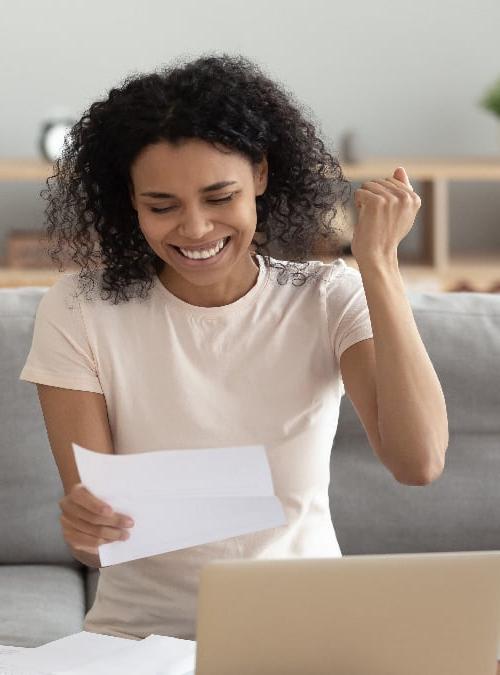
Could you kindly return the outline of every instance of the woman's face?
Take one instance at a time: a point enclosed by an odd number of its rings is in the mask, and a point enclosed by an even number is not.
[[[240,265],[248,265],[250,245],[256,229],[257,219],[255,196],[263,194],[267,186],[267,162],[265,158],[255,170],[249,161],[237,153],[225,154],[201,139],[188,139],[176,145],[163,141],[144,147],[131,166],[132,191],[131,196],[133,208],[137,211],[140,228],[152,249],[173,270],[187,281],[196,285],[216,284],[232,270],[234,277]],[[231,237],[215,258],[199,262],[188,259],[172,247],[211,249],[225,237]]]

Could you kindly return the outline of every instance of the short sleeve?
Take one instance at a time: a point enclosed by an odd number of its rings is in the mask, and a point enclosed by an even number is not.
[[[73,296],[74,292],[76,275],[66,274],[46,291],[38,305],[35,318],[31,348],[24,366],[19,376],[20,380],[66,388],[102,393],[96,365],[85,327],[79,300]]]
[[[331,271],[326,283],[326,302],[330,342],[333,354],[338,364],[340,364],[340,357],[345,350],[357,342],[374,337],[361,275],[357,269],[348,266],[341,258],[331,264]],[[342,396],[345,392],[342,380],[341,386]]]

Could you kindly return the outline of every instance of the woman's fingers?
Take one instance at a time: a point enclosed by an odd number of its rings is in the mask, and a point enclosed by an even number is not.
[[[80,517],[97,524],[119,527],[129,527],[134,525],[133,519],[126,515],[114,512],[110,506],[96,497],[80,483],[75,485],[70,492],[59,503],[62,509],[77,507],[84,509]]]
[[[66,500],[61,500],[60,504],[62,512],[64,513],[72,518],[74,517],[79,518],[93,525],[100,526],[105,526],[117,528],[122,528],[131,527],[130,522],[134,523],[128,517],[118,513],[114,513],[109,516],[103,516],[89,510],[80,504],[70,499]]]
[[[415,192],[414,191],[412,186],[411,185],[407,185],[403,182],[396,179],[392,177],[386,177],[385,180],[395,185],[396,187],[401,188],[407,190],[411,193]]]
[[[128,539],[130,535],[126,530],[102,525],[95,525],[75,515],[69,516],[63,513],[60,517],[61,524],[64,526],[68,526],[84,534],[91,536],[96,539],[103,540],[107,542],[111,541],[124,540]]]
[[[382,179],[364,182],[362,186],[377,192],[381,189],[385,189],[399,197],[407,198],[410,197],[412,201],[419,203],[421,202],[420,196],[414,192],[413,188],[393,178]]]
[[[108,542],[105,540],[97,539],[94,537],[86,534],[77,530],[70,524],[62,523],[64,539],[76,550],[81,550],[93,554],[98,554],[98,546]]]
[[[110,506],[96,497],[82,484],[78,483],[73,486],[70,493],[72,500],[84,507],[88,510],[98,515],[109,515],[112,510]]]
[[[74,548],[94,553],[100,545],[114,541],[122,541],[129,538],[129,533],[125,528],[132,527],[134,523],[129,517],[119,513],[115,513],[111,507],[96,497],[80,483],[73,486],[69,493],[62,498],[59,503],[62,513],[60,520],[65,540]]]
[[[358,188],[355,193],[355,203],[358,208],[364,206],[373,201],[375,202],[378,201],[378,197],[379,193],[369,189],[363,188]]]
[[[364,188],[372,191],[378,194],[384,194],[388,193],[399,198],[404,197],[405,199],[409,197],[412,193],[412,191],[408,189],[404,189],[404,186],[400,187],[393,184],[387,181],[377,180],[372,181],[368,181],[363,184]]]
[[[420,207],[421,200],[418,194],[401,183],[398,185],[388,181],[376,180],[363,183],[363,187],[359,188],[355,193],[359,193],[358,197],[369,198],[370,194],[389,197],[396,203],[396,199],[404,204]],[[358,198],[357,205],[361,204]]]

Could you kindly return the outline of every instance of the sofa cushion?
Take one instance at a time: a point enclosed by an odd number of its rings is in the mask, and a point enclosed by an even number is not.
[[[82,630],[85,613],[85,587],[83,573],[68,566],[48,565],[0,565],[0,644],[30,647],[35,647]]]
[[[64,494],[58,471],[48,441],[46,431],[35,385],[18,379],[31,345],[35,313],[39,302],[45,291],[46,287],[26,287],[0,290],[0,416],[0,511],[2,515],[0,522],[0,563],[71,563],[79,567],[64,542],[59,520],[60,512],[58,501]]]
[[[497,518],[500,513],[500,491],[498,487],[500,472],[500,450],[498,434],[473,434],[451,434],[444,471],[438,479],[426,486],[411,486],[400,484],[374,454],[367,441],[351,436],[336,441],[331,463],[332,471],[330,498],[332,518],[343,555],[453,551],[500,550],[500,531]]]
[[[447,406],[450,436],[444,471],[440,478],[427,486],[409,486],[398,483],[372,451],[361,423],[347,395],[342,398],[338,426],[331,457],[330,505],[340,547],[344,555],[379,553],[406,553],[431,551],[500,550],[500,532],[497,521],[500,510],[500,491],[497,486],[500,473],[500,414],[500,297],[494,294],[474,293],[427,293],[407,292],[418,329],[442,386]]]
[[[446,400],[450,433],[500,433],[500,425],[500,296],[496,294],[478,293],[456,293],[407,291],[406,294],[412,310],[418,330],[440,381]],[[337,434],[338,439],[348,434],[363,435],[364,431],[348,398],[344,396],[341,404]]]

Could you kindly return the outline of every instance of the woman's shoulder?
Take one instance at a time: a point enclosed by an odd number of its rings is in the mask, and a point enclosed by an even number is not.
[[[64,273],[60,273],[55,282],[50,286],[46,290],[41,301],[45,305],[54,305],[69,301],[73,292],[76,287],[76,279],[79,273],[66,272]]]
[[[299,278],[310,282],[315,281],[319,283],[328,283],[352,268],[348,267],[342,258],[337,258],[331,261],[325,262],[318,259],[313,259],[302,262],[298,262],[286,260],[282,260],[271,257],[270,260],[272,264],[271,269],[275,278],[285,277],[294,279],[296,284],[300,284]]]
[[[83,299],[90,300],[98,300],[100,296],[99,291],[102,271],[97,270],[87,274],[83,282],[79,271],[71,271],[61,273],[52,286],[47,289],[42,300],[45,305],[54,307],[59,306],[63,306],[68,309],[73,309],[79,305]]]
[[[343,274],[346,270],[350,269],[342,258],[337,258],[333,260],[326,262],[322,261],[318,261],[318,269],[320,270],[322,278],[326,283],[330,282],[337,277]]]
[[[328,287],[337,287],[340,285],[344,285],[349,286],[353,284],[357,286],[361,283],[361,275],[358,269],[347,264],[343,258],[336,258],[335,260],[325,263],[320,261],[320,269],[323,278]]]

